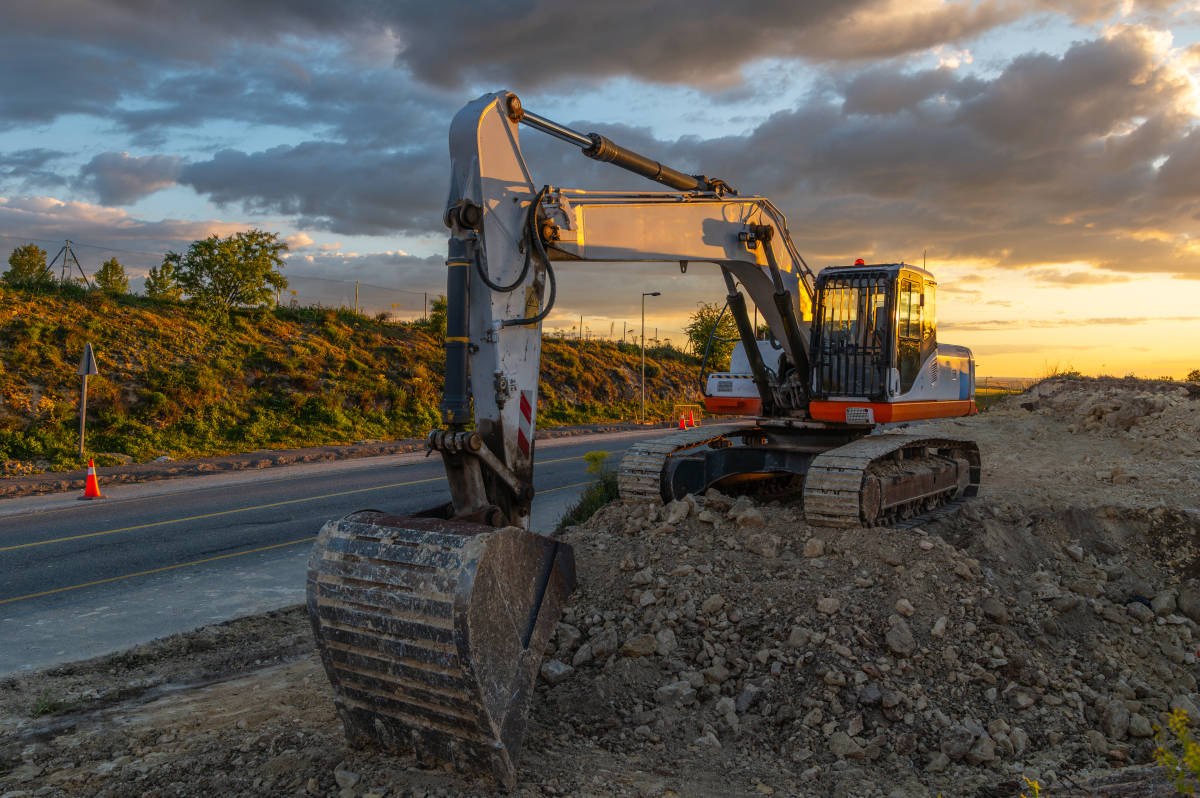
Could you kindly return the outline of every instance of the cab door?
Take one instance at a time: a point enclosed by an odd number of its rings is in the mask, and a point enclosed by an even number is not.
[[[920,371],[922,360],[923,327],[922,320],[922,281],[906,275],[899,280],[897,300],[897,364],[900,380],[899,394],[907,393],[912,387]]]

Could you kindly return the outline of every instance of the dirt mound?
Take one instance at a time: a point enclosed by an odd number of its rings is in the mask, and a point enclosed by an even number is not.
[[[1197,674],[1200,639],[1200,481],[1196,394],[1126,380],[1046,382],[980,416],[921,425],[924,431],[975,437],[984,455],[983,495],[952,515],[910,530],[810,528],[798,507],[709,494],[663,507],[613,505],[564,535],[576,548],[580,586],[552,640],[531,712],[516,795],[771,795],[879,797],[1017,796],[1035,778],[1048,796],[1081,782],[1099,796],[1171,795],[1151,761],[1154,729],[1174,707],[1200,717]],[[486,794],[491,787],[393,754],[346,748],[318,661],[310,654],[303,659],[199,689],[104,704],[93,698],[127,673],[102,662],[80,669],[28,676],[0,686],[0,795],[276,795],[405,796]],[[136,659],[139,679],[161,685],[161,674],[184,674],[196,647],[182,641]],[[248,626],[243,636],[258,651],[303,632],[302,615],[279,626]],[[76,703],[75,712],[31,719],[40,696]],[[222,632],[222,646],[238,646],[236,633]]]
[[[615,752],[640,755],[661,769],[682,762],[684,772],[744,772],[744,793],[762,784],[789,795],[965,795],[1000,784],[998,794],[1015,795],[1023,774],[1051,785],[1125,763],[1151,760],[1153,727],[1170,707],[1196,708],[1196,621],[1200,619],[1200,590],[1184,580],[1195,571],[1200,514],[1176,510],[1069,510],[1037,513],[1006,504],[974,503],[954,518],[902,533],[883,529],[813,530],[789,507],[756,507],[715,494],[653,512],[611,507],[567,537],[576,545],[584,588],[570,609],[546,674],[558,680],[534,712],[566,733],[571,725]]]

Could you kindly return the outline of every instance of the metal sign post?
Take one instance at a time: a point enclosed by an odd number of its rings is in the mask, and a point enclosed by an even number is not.
[[[79,430],[79,447],[78,452],[81,459],[83,457],[84,451],[85,426],[87,405],[87,385],[88,377],[99,374],[98,368],[90,342],[85,344],[85,349],[77,372],[82,378],[81,404]]]

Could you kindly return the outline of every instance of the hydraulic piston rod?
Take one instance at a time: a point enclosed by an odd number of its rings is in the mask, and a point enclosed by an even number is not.
[[[688,175],[622,146],[597,133],[584,134],[523,109],[519,99],[515,94],[508,94],[507,111],[510,118],[581,148],[584,155],[595,160],[610,163],[680,191],[710,191],[718,193],[737,193],[721,180],[708,178],[703,175]]]

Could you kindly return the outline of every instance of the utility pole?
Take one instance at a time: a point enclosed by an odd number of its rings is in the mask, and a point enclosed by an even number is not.
[[[642,299],[641,348],[641,404],[640,423],[645,424],[645,314],[645,298],[648,296],[660,296],[660,292],[642,292]]]
[[[578,339],[581,345],[583,337],[583,316],[581,313],[578,331]]]
[[[65,240],[64,245],[54,257],[47,268],[51,273],[59,257],[63,259],[61,267],[60,280],[61,283],[66,283],[71,272],[70,265],[73,263],[78,270],[85,285],[89,288],[93,287],[85,272],[83,270],[73,251],[70,240]]]
[[[354,312],[357,316],[358,311],[359,295],[359,280],[355,280],[355,295]]]

